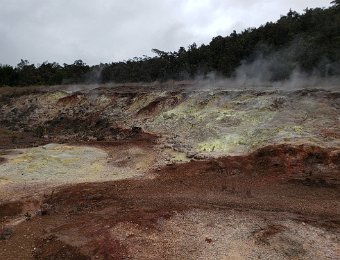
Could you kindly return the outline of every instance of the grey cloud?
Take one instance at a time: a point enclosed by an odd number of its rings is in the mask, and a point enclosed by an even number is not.
[[[77,59],[81,59],[90,64],[115,61],[131,58],[135,56],[151,55],[151,49],[156,48],[169,51],[175,51],[181,46],[186,47],[195,41],[199,44],[208,43],[212,37],[219,35],[228,35],[234,28],[239,31],[248,27],[255,27],[268,21],[278,19],[281,14],[285,14],[290,8],[301,12],[305,7],[328,6],[330,1],[320,0],[316,1],[296,0],[281,1],[259,0],[252,1],[240,0],[161,0],[95,0],[0,0],[0,63],[15,65],[21,58],[26,59],[34,63],[40,63],[46,60],[70,63]]]

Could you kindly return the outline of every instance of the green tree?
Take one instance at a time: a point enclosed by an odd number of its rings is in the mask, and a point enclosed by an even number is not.
[[[335,0],[330,3],[334,4],[335,6],[339,6],[340,4],[340,0]]]

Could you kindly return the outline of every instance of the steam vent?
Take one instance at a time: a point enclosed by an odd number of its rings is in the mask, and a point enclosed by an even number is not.
[[[91,260],[98,259],[173,260],[306,259],[325,260],[340,259],[340,4],[337,0],[321,8],[312,6],[326,1],[286,1],[293,6],[275,1],[224,1],[136,1],[132,4],[122,0],[78,1],[55,1],[27,0],[27,2],[0,0],[0,84],[0,260]],[[165,49],[177,48],[194,37],[198,42],[171,52],[153,49],[150,57],[128,59],[124,55],[141,51],[152,42]],[[79,59],[70,64],[60,62],[82,54],[89,64]],[[17,55],[31,57],[33,64],[22,58],[17,66],[11,62]],[[231,35],[214,37],[209,44],[205,39],[216,33],[229,31]],[[34,62],[54,56],[58,62]],[[239,32],[230,30],[231,26],[245,29]],[[285,16],[279,14],[294,7]],[[108,63],[101,63],[113,58],[118,59]]]

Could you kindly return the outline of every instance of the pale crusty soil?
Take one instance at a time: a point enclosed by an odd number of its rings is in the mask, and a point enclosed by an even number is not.
[[[55,87],[48,91],[37,88],[32,93],[28,90],[0,93],[0,259],[340,259],[340,200],[339,93],[333,90],[282,90],[204,91],[176,86],[176,91],[170,92],[163,88],[130,86],[131,87],[92,89],[75,93]]]

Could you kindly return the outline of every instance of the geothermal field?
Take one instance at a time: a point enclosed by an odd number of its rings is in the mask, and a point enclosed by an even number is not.
[[[215,87],[192,81],[147,84],[10,88],[0,88],[0,259],[226,259],[340,259],[340,93],[338,87],[289,88],[261,87],[234,88],[221,84]]]

